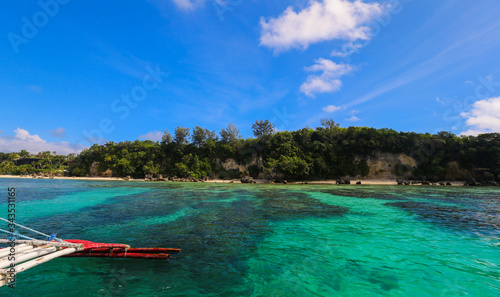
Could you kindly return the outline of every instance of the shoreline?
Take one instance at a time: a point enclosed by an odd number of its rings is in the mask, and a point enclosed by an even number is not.
[[[71,180],[94,181],[121,181],[125,182],[129,181],[136,182],[145,182],[145,179],[133,179],[127,180],[123,178],[117,177],[53,177],[54,180]],[[361,181],[361,185],[376,185],[393,186],[398,185],[396,179],[352,179],[350,185],[356,185],[356,181]],[[287,184],[294,185],[306,184],[309,185],[336,185],[336,180],[320,180],[318,181],[300,181],[290,182]],[[241,181],[237,180],[227,180],[216,179],[204,181],[204,183],[208,183],[241,184]],[[28,179],[38,179],[30,176],[26,177],[17,175],[0,175],[0,178]],[[462,181],[452,181],[452,186],[463,186],[464,182]],[[266,180],[256,179],[256,184],[268,184]],[[272,184],[283,185],[283,183],[270,183]],[[420,184],[412,186],[421,186]],[[163,181],[156,181],[161,183]],[[49,178],[42,178],[45,179],[51,179]],[[171,180],[166,182],[172,182]]]

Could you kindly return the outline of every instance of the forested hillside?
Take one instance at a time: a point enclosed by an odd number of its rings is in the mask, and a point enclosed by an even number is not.
[[[350,176],[366,176],[370,169],[366,160],[377,153],[406,154],[415,160],[415,167],[399,164],[392,169],[396,176],[431,180],[462,179],[472,177],[479,180],[490,179],[500,179],[500,134],[486,134],[475,137],[459,137],[447,132],[441,132],[436,135],[361,127],[341,128],[332,121],[323,121],[323,127],[314,129],[306,128],[296,131],[275,132],[273,124],[263,120],[253,125],[255,138],[241,139],[238,129],[232,125],[218,133],[197,127],[190,133],[189,129],[180,127],[176,128],[173,138],[167,130],[161,143],[150,141],[141,141],[114,143],[93,146],[79,154],[71,171],[75,175],[87,175],[93,163],[98,161],[98,171],[103,172],[110,169],[115,176],[143,177],[147,174],[162,174],[170,177],[219,178],[229,177],[236,178],[245,175],[278,179],[305,180],[314,179],[329,179]],[[223,165],[229,159],[242,166],[244,170],[228,169]]]
[[[403,154],[414,160],[412,166],[402,163],[391,167],[391,173],[395,176],[433,181],[442,180],[500,180],[500,134],[496,133],[480,135],[476,137],[459,137],[448,132],[441,132],[435,135],[362,127],[341,128],[331,120],[322,120],[323,126],[315,129],[305,128],[295,131],[276,132],[273,124],[267,121],[256,122],[253,127],[255,138],[242,139],[237,128],[232,124],[218,133],[198,127],[191,129],[179,127],[171,134],[165,130],[162,142],[148,141],[129,141],[117,143],[111,142],[101,145],[95,144],[75,157],[65,158],[54,156],[31,165],[13,166],[12,154],[0,154],[0,172],[18,174],[35,172],[63,166],[67,175],[80,176],[106,174],[121,177],[130,176],[138,179],[150,174],[161,174],[166,177],[221,178],[236,178],[247,176],[284,180],[331,179],[345,177],[364,177],[370,173],[369,159],[380,153]],[[51,166],[46,166],[50,160]]]

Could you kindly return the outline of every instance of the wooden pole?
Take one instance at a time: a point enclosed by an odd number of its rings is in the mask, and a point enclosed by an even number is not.
[[[73,253],[78,250],[74,248],[67,248],[54,252],[50,253],[34,259],[15,266],[15,274],[17,274],[40,264],[45,263],[56,258]],[[9,274],[6,269],[0,269],[0,287],[7,284],[7,275]],[[51,247],[47,249],[56,249],[55,247]]]
[[[4,268],[9,266],[12,262],[16,263],[16,272],[18,271],[17,266],[17,264],[31,259],[55,252],[58,249],[55,247],[46,247],[44,248],[38,248],[31,251],[29,253],[17,255],[15,257],[15,261],[9,261],[7,257],[0,260],[0,268]]]
[[[9,247],[9,254],[7,254],[1,257],[0,260],[0,261],[5,260],[6,260],[10,257],[20,255],[26,253],[32,252],[32,251],[36,250],[36,248],[32,246],[27,246],[29,247],[25,247],[22,249],[16,250],[13,252],[12,252]]]
[[[37,245],[37,246],[42,245],[46,245],[48,244],[52,246],[63,247],[70,247],[79,249],[79,248],[83,249],[83,244],[77,244],[65,242],[58,242],[54,241],[52,242],[40,240],[16,240],[16,243],[22,244],[26,244]],[[0,244],[2,243],[6,244],[7,243],[11,243],[6,239],[0,239]]]
[[[45,263],[53,259],[66,255],[73,253],[77,251],[77,249],[73,248],[67,248],[62,250],[61,250],[49,254],[21,264],[17,265],[16,266],[16,274],[24,271],[28,269],[43,263]]]
[[[15,248],[15,252],[17,253],[30,249],[34,248],[33,247],[32,245],[22,244],[18,245],[17,245],[13,248]],[[0,249],[0,258],[4,257],[10,254],[11,252],[11,248],[9,247],[4,248]]]

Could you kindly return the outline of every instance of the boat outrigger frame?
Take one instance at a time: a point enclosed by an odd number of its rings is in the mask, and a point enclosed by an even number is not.
[[[0,220],[43,236],[51,240],[40,240],[20,234],[16,231],[12,232],[0,229],[0,231],[9,234],[9,239],[0,239],[0,245],[8,245],[8,247],[0,248],[0,287],[8,284],[11,279],[17,274],[31,268],[59,257],[101,257],[122,258],[153,259],[168,260],[171,254],[178,254],[182,250],[173,248],[132,248],[128,245],[124,244],[108,243],[99,243],[83,240],[63,240],[55,237],[55,234],[49,235],[19,224],[12,222],[0,217]]]

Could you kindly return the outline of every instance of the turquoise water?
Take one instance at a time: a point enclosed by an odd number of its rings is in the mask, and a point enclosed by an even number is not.
[[[1,286],[0,296],[500,296],[500,191],[496,188],[358,186],[282,185],[262,185],[75,181],[64,180],[0,179],[0,217],[7,217],[7,187],[15,186],[17,190],[16,221],[48,233],[57,232],[61,238],[123,243],[138,247],[178,247],[184,252],[168,262],[127,259],[69,258],[58,259],[17,275],[16,290]]]

